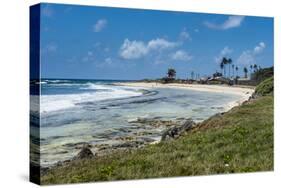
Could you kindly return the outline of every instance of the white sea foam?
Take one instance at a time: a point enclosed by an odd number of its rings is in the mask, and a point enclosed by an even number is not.
[[[85,87],[80,88],[83,89],[89,89],[94,90],[92,89],[97,90],[112,90],[113,89],[112,86],[101,85],[90,83],[85,84]]]
[[[88,89],[90,89],[89,87],[96,90],[102,90],[97,92],[91,92],[74,94],[70,94],[48,95],[42,95],[41,97],[40,104],[40,112],[43,113],[65,109],[74,107],[79,103],[90,102],[94,102],[104,100],[115,99],[133,97],[142,95],[142,93],[135,90],[129,90],[125,88],[112,87],[108,86],[99,85],[91,84],[93,85],[88,85]]]

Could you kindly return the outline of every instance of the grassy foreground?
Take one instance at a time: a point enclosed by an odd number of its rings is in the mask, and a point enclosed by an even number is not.
[[[76,161],[69,165],[55,168],[42,177],[42,184],[54,184],[84,182],[112,180],[118,180],[148,178],[212,174],[245,172],[264,171],[273,170],[273,96],[263,96],[249,103],[235,108],[221,116],[217,116],[203,122],[199,127],[176,140],[155,145],[151,145],[142,149],[108,156],[91,160],[86,160]]]
[[[85,182],[113,180],[138,179],[149,178],[181,176],[202,175],[264,171],[268,171],[273,170],[273,88],[262,85],[256,90],[260,97],[233,109],[223,115],[214,116],[203,122],[194,129],[188,132],[183,136],[176,140],[164,142],[154,145],[150,145],[141,149],[116,153],[112,155],[90,159],[70,162],[70,164],[56,167],[48,171],[41,179],[41,184],[59,184]],[[262,82],[261,84],[273,84],[273,79]]]

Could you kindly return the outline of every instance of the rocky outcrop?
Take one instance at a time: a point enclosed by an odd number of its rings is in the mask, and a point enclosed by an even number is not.
[[[147,125],[149,126],[158,128],[159,127],[166,127],[173,126],[177,124],[178,124],[179,121],[166,120],[162,120],[161,117],[156,117],[152,118],[138,118],[130,120],[128,120],[129,123],[138,124]]]
[[[177,125],[171,128],[170,128],[164,132],[162,136],[161,141],[164,141],[173,139],[177,138],[185,132],[192,129],[196,124],[195,123],[192,119],[190,119],[186,120],[182,125]]]
[[[93,158],[94,156],[93,152],[91,151],[89,146],[87,145],[85,145],[81,150],[73,159],[74,160],[86,159]]]

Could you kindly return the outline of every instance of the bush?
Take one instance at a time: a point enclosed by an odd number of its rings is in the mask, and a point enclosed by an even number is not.
[[[274,90],[274,80],[273,76],[269,78],[260,83],[256,88],[255,93],[256,95],[263,96],[268,95],[272,95]]]
[[[264,68],[259,70],[255,72],[251,75],[251,79],[255,81],[258,84],[267,79],[272,77],[274,73],[274,68],[272,67],[268,67],[270,68]]]

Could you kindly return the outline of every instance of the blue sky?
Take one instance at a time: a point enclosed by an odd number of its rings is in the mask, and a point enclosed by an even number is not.
[[[222,57],[232,58],[234,64],[239,67],[239,74],[243,75],[243,67],[248,67],[252,64],[256,64],[262,67],[268,67],[273,65],[273,18],[193,13],[164,11],[128,9],[56,4],[41,4],[41,77],[46,78],[116,79],[130,80],[148,78],[159,78],[165,76],[168,68],[176,68],[178,78],[189,78],[192,70],[201,76],[210,75],[216,71],[220,71],[219,64]]]

